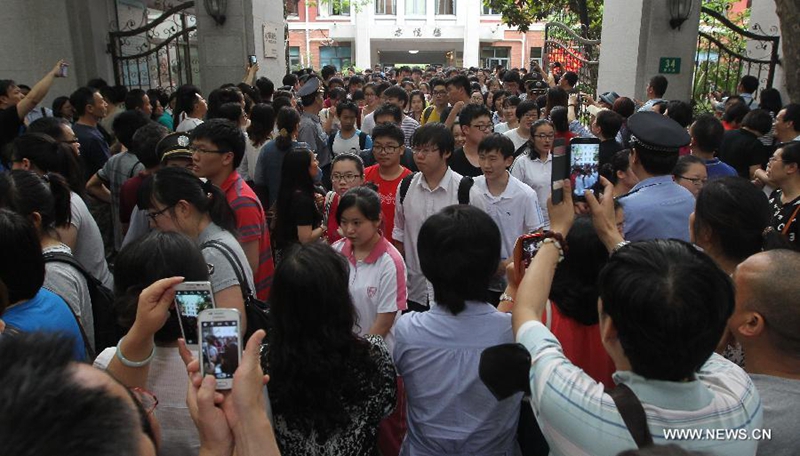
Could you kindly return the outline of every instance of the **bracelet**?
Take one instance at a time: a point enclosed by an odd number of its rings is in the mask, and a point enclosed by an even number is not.
[[[630,241],[623,240],[615,245],[611,251],[609,255],[610,256],[614,254],[620,250],[622,248],[630,244]]]
[[[560,242],[554,237],[549,237],[544,239],[541,243],[542,247],[546,244],[553,244],[557,248],[559,255],[558,259],[558,263],[562,262],[565,258],[564,254],[564,250]]]
[[[504,292],[500,295],[499,300],[500,301],[507,301],[513,303],[514,303],[514,300],[508,293]]]
[[[141,361],[132,361],[126,358],[123,354],[121,350],[121,345],[125,337],[122,337],[119,341],[116,348],[116,356],[124,366],[135,368],[139,368],[148,365],[152,360],[154,356],[155,352],[155,345],[153,348],[149,356],[145,359]]]
[[[544,238],[552,238],[558,241],[560,249],[564,252],[568,252],[569,251],[567,242],[562,234],[557,232],[551,231],[546,231],[542,234]]]

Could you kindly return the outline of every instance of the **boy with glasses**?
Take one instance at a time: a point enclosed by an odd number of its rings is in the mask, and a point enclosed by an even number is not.
[[[391,242],[395,241],[392,235],[394,225],[397,191],[402,179],[412,173],[409,169],[401,165],[401,157],[406,149],[403,144],[404,136],[402,130],[396,125],[390,123],[377,125],[372,132],[375,137],[372,147],[372,153],[377,164],[366,168],[364,172],[366,182],[372,182],[378,187],[377,191],[381,197],[381,205],[384,222],[384,237]]]
[[[531,127],[535,121],[539,119],[539,109],[537,103],[531,100],[527,100],[522,102],[517,106],[516,115],[519,120],[519,126],[504,133],[514,144],[515,152],[515,156],[519,155],[518,151],[530,140]]]
[[[469,104],[463,108],[459,114],[459,125],[466,138],[464,146],[454,151],[448,162],[448,164],[452,170],[464,176],[476,177],[482,175],[479,163],[478,152],[478,146],[483,139],[492,134],[494,125],[491,119],[491,113],[485,105]]]
[[[440,122],[446,109],[449,107],[447,90],[444,79],[435,78],[430,81],[430,87],[432,88],[431,105],[424,110],[421,119],[421,126],[431,122]]]
[[[454,149],[454,138],[449,129],[442,123],[431,123],[419,128],[412,138],[412,148],[414,152],[414,160],[420,171],[409,178],[404,178],[398,188],[399,193],[395,213],[395,223],[392,236],[399,251],[403,253],[406,261],[408,277],[408,309],[414,311],[427,311],[433,299],[433,290],[431,285],[425,278],[421,269],[417,249],[418,236],[423,223],[431,216],[446,207],[458,203],[458,189],[462,176],[450,169],[446,163]]]

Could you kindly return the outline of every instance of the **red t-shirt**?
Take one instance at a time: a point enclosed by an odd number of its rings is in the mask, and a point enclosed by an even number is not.
[[[378,187],[378,192],[381,198],[382,211],[384,220],[384,237],[391,242],[395,242],[391,235],[393,229],[394,223],[396,200],[396,195],[399,185],[403,178],[412,172],[403,166],[403,172],[396,179],[389,181],[382,178],[379,171],[379,165],[374,165],[365,169],[365,181],[375,183]]]
[[[548,326],[546,320],[546,312],[541,321],[547,325],[561,344],[565,356],[575,365],[583,370],[595,380],[602,383],[607,388],[613,388],[615,384],[612,379],[612,375],[616,370],[613,362],[603,346],[600,334],[599,324],[588,326],[582,324],[571,318],[562,315],[554,303],[549,303],[552,310],[552,321]]]
[[[120,190],[120,199],[119,218],[121,223],[126,224],[130,223],[131,215],[133,210],[137,205],[137,197],[138,191],[144,180],[149,175],[144,172],[140,172],[140,173],[124,182]]]
[[[235,213],[240,244],[244,244],[255,240],[259,240],[259,265],[258,270],[254,272],[255,291],[258,298],[265,301],[268,297],[274,274],[274,263],[271,248],[270,237],[263,208],[255,193],[235,170],[221,185],[221,189],[225,192],[227,201]]]

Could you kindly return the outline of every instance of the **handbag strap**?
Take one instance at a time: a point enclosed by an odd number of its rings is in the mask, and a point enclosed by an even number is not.
[[[613,389],[604,391],[611,396],[625,424],[638,448],[643,448],[653,445],[653,439],[647,424],[647,418],[643,407],[640,401],[634,392],[626,384],[619,384]]]
[[[789,232],[789,229],[791,225],[795,220],[799,210],[800,212],[800,204],[797,204],[797,206],[782,230],[782,234],[785,235]]]
[[[210,247],[214,248],[222,253],[223,255],[231,265],[239,282],[245,301],[253,297],[253,295],[245,276],[243,267],[233,251],[230,247],[216,240],[212,240],[202,244],[201,248]]]

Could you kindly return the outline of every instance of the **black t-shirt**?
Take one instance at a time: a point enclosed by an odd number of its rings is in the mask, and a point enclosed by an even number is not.
[[[322,222],[322,216],[317,208],[316,202],[313,196],[301,191],[295,190],[293,197],[291,207],[286,215],[278,214],[278,228],[275,234],[275,242],[277,247],[284,248],[291,244],[298,242],[297,226],[310,226],[314,229],[320,226]],[[282,216],[287,218],[281,221]]]
[[[23,121],[19,117],[16,104],[0,111],[0,152],[2,152],[6,145],[13,141],[18,135],[23,124]],[[3,156],[4,161],[11,158]]]
[[[755,165],[763,166],[769,158],[769,150],[759,140],[755,134],[743,129],[725,131],[722,143],[719,150],[719,159],[733,167],[741,177],[750,179],[749,167]]]
[[[448,166],[455,172],[463,176],[476,177],[481,176],[482,174],[481,168],[473,166],[469,161],[466,156],[463,148],[459,148],[452,153],[448,161]]]
[[[797,237],[800,232],[800,211],[797,209],[800,208],[800,196],[788,203],[784,204],[781,202],[782,193],[781,189],[776,189],[770,196],[769,203],[772,209],[773,217],[772,215],[771,225],[775,230],[782,233],[786,230],[785,234],[790,242],[796,247],[800,247],[800,238]],[[788,223],[788,229],[785,228]]]
[[[601,142],[599,146],[599,165],[601,166],[606,163],[610,163],[617,152],[624,148],[614,139],[610,139]]]

